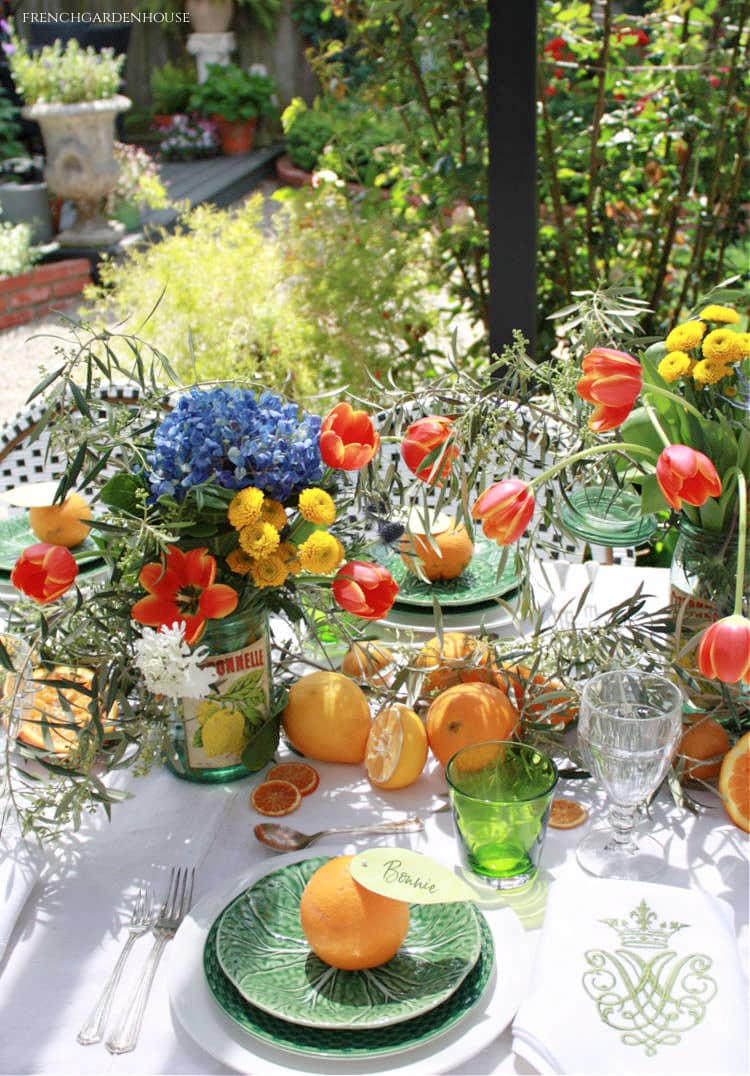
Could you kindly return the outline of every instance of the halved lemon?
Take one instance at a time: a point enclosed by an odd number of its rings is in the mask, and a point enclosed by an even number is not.
[[[381,711],[373,721],[368,738],[365,755],[365,764],[368,776],[372,784],[385,789],[396,789],[405,787],[415,782],[424,769],[428,752],[427,737],[423,722],[414,711],[402,704],[394,704]]]

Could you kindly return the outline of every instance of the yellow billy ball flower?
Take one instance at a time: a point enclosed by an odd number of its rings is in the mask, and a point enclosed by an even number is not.
[[[303,569],[298,557],[298,548],[292,543],[287,541],[280,543],[277,553],[283,560],[290,574],[296,575]]]
[[[704,320],[728,324],[735,324],[740,321],[738,312],[729,307],[714,304],[710,304],[701,311],[699,317]]]
[[[344,556],[343,546],[333,535],[324,531],[318,531],[311,534],[299,548],[299,558],[302,568],[306,571],[316,574],[329,574],[340,565]]]
[[[238,548],[231,551],[226,558],[226,562],[231,571],[240,575],[247,575],[250,571],[253,561],[244,551]]]
[[[287,516],[284,507],[279,501],[269,498],[265,498],[263,502],[260,515],[260,519],[265,522],[270,523],[277,531],[281,531],[287,523]]]
[[[700,385],[709,385],[714,384],[733,373],[732,367],[719,362],[712,361],[708,359],[703,359],[696,363],[692,372],[692,376],[695,382]]]
[[[281,556],[277,552],[253,562],[251,572],[254,583],[259,588],[281,586],[285,581],[289,573],[288,569]]]
[[[690,372],[693,362],[689,356],[684,351],[673,351],[666,355],[661,361],[658,366],[658,373],[666,382],[671,383],[686,374]]]
[[[706,326],[702,321],[693,320],[676,326],[668,335],[666,339],[666,347],[668,352],[677,351],[687,351],[699,345],[706,331]]]
[[[750,332],[736,333],[737,342],[737,346],[741,357],[746,357],[750,356]]]
[[[301,492],[299,496],[299,510],[304,519],[316,525],[328,526],[336,520],[336,508],[333,500],[327,492],[318,488],[310,488]]]
[[[259,521],[241,529],[239,533],[239,540],[241,548],[248,556],[260,559],[268,556],[276,550],[279,544],[279,533],[270,523]]]
[[[730,364],[742,358],[737,340],[738,334],[729,329],[717,329],[709,333],[705,338],[702,345],[702,351],[705,358],[716,363]]]
[[[254,487],[248,487],[238,492],[233,498],[228,507],[228,518],[231,525],[238,531],[254,523],[260,518],[263,499],[262,491]]]

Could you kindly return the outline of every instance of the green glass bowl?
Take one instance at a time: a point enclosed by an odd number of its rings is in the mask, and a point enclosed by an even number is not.
[[[567,499],[559,501],[559,521],[571,536],[594,545],[615,548],[637,546],[648,540],[658,528],[658,522],[653,515],[641,515],[639,496],[633,492],[612,487],[584,487],[571,493]]]

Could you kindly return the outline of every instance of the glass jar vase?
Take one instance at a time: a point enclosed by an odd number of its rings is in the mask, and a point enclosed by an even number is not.
[[[717,620],[732,613],[734,605],[738,555],[738,538],[736,530],[726,534],[708,531],[682,518],[679,524],[679,531],[671,562],[670,577],[671,604],[681,619],[683,636],[687,628],[693,633],[704,629]],[[746,554],[745,578],[750,580],[750,542]],[[746,590],[744,597],[744,615],[750,614],[750,598]]]
[[[250,609],[208,622],[199,644],[209,651],[204,664],[213,667],[218,675],[210,694],[204,699],[183,698],[174,704],[172,744],[165,758],[167,766],[178,776],[191,781],[210,783],[226,782],[244,777],[265,765],[271,758],[278,742],[278,720],[270,716],[272,683],[269,626],[265,610]]]

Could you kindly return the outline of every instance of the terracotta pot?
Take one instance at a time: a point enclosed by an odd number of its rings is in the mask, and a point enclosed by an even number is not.
[[[167,130],[171,125],[174,118],[172,114],[154,114],[152,118],[152,127],[159,131]]]
[[[293,164],[290,158],[286,153],[276,159],[275,166],[277,178],[285,185],[295,188],[300,188],[304,186],[312,184],[312,173],[307,172]]]
[[[217,124],[223,155],[237,155],[249,152],[253,144],[254,134],[257,123],[257,117],[249,120],[231,121],[215,114],[213,118]]]
[[[186,9],[190,17],[190,28],[193,33],[225,33],[230,25],[233,14],[233,5],[232,0],[186,0]]]

